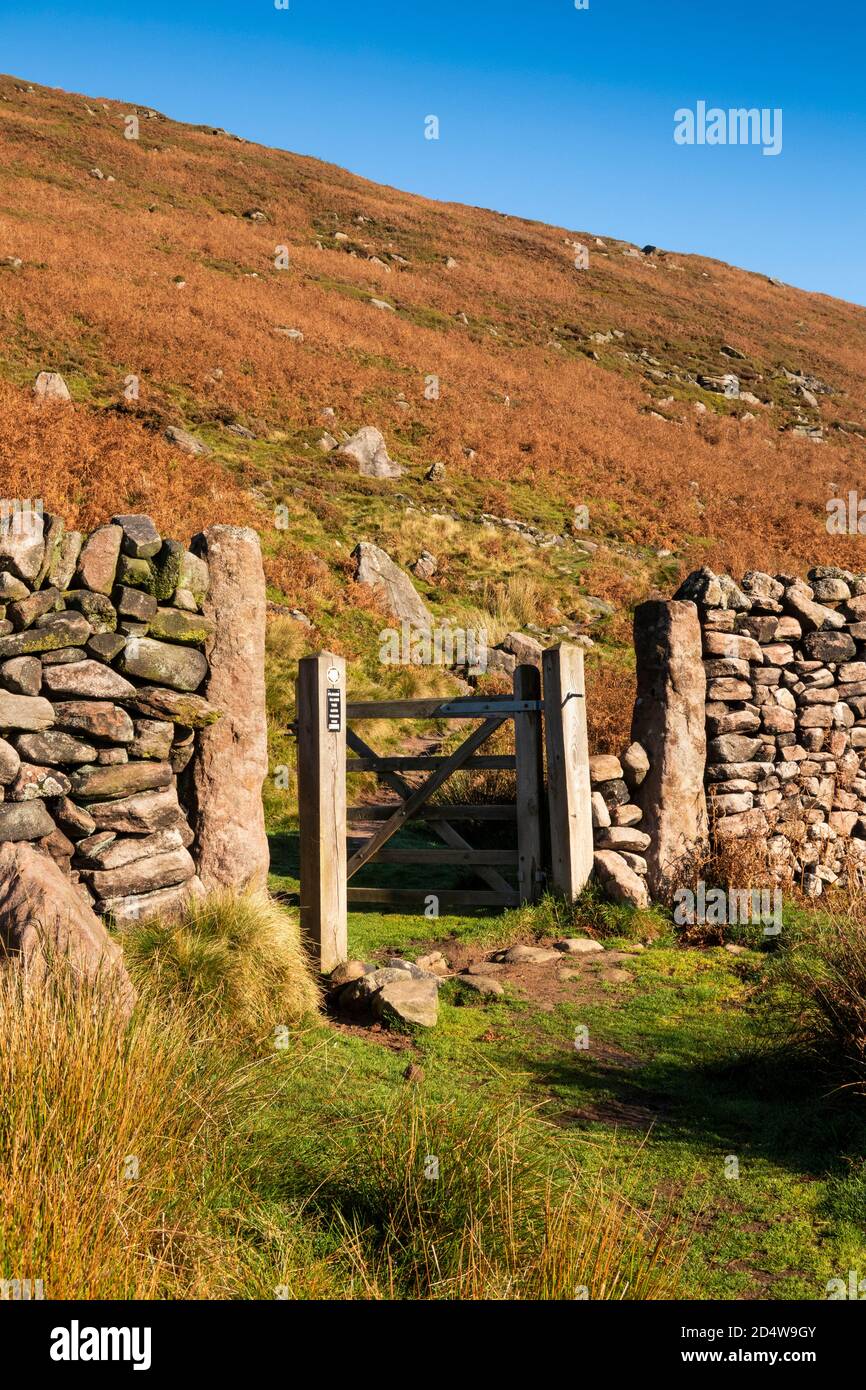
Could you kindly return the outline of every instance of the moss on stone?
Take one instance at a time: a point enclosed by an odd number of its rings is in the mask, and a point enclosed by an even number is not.
[[[122,586],[138,589],[154,595],[156,586],[156,570],[154,562],[148,559],[134,558],[121,555],[119,559],[117,574],[117,583]]]
[[[184,547],[178,542],[168,540],[163,542],[162,548],[155,558],[155,579],[152,591],[159,602],[170,599],[178,585],[184,552]]]
[[[160,607],[150,622],[150,636],[184,644],[202,645],[214,631],[214,624],[211,620],[199,614],[194,614],[171,608]]]

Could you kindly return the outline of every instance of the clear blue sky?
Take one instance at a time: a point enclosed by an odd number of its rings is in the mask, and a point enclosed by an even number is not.
[[[576,11],[573,0],[291,0],[287,11],[260,0],[0,0],[0,70],[48,85],[155,106],[176,119],[220,125],[253,140],[330,160],[371,179],[437,198],[477,204],[574,228],[708,255],[866,305],[866,7],[858,0],[730,0],[718,6],[695,0],[589,0],[588,10]],[[673,111],[702,101],[717,107],[782,108],[783,152],[770,158],[757,147],[676,146]],[[424,140],[423,119],[434,113],[441,121],[439,141]]]

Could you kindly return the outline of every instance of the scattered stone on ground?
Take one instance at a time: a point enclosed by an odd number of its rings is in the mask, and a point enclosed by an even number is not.
[[[418,967],[427,972],[445,976],[450,973],[450,967],[448,961],[441,951],[435,950],[418,958],[416,962]]]
[[[381,479],[392,479],[400,477],[403,472],[402,466],[391,459],[388,454],[386,442],[380,430],[372,426],[364,426],[338,448],[337,453],[357,464],[359,474],[366,477]]]
[[[587,955],[604,952],[605,948],[602,944],[591,938],[584,937],[582,938],[567,938],[554,943],[554,948],[566,954],[579,955]]]
[[[59,373],[42,371],[37,375],[34,385],[34,394],[37,399],[59,403],[68,403],[72,400],[70,393],[63,377]]]
[[[460,983],[483,995],[494,996],[503,996],[504,988],[501,982],[490,975],[461,973],[457,978]]]
[[[521,964],[542,964],[560,958],[560,953],[555,949],[525,945],[521,942],[511,947],[495,954],[493,959],[504,963]]]
[[[168,442],[174,444],[177,448],[190,455],[197,456],[210,456],[211,449],[195,436],[189,432],[177,427],[171,426],[165,430],[165,437]]]
[[[420,630],[431,631],[433,624],[433,619],[408,577],[381,548],[370,542],[360,542],[351,554],[356,563],[355,581],[379,593],[389,614],[398,621],[406,620]]]
[[[412,572],[416,577],[426,582],[430,582],[433,578],[437,569],[437,561],[436,557],[426,550],[422,550],[418,558],[412,567]]]

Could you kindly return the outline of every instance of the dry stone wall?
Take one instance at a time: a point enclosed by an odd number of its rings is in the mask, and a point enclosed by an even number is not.
[[[646,880],[648,871],[647,853],[653,841],[642,825],[643,811],[633,798],[649,772],[650,766],[646,751],[640,743],[634,741],[620,758],[612,755],[596,755],[589,758],[594,852],[593,861],[594,871],[609,898],[636,907],[648,907],[649,897]]]
[[[203,733],[219,719],[221,711],[198,692],[210,681],[205,647],[213,639],[215,619],[203,612],[210,584],[208,561],[176,541],[163,538],[146,515],[118,515],[88,535],[66,529],[62,518],[29,511],[5,517],[0,528],[0,845],[27,842],[51,857],[98,913],[123,921],[173,909],[203,887],[197,873],[195,833],[188,816],[183,777]]]
[[[866,870],[866,577],[829,565],[810,570],[807,579],[749,571],[739,584],[706,568],[689,575],[675,598],[695,603],[700,617],[706,686],[706,789],[713,835],[720,841],[753,839],[766,844],[778,877],[798,876],[809,895],[818,896],[827,884]]]

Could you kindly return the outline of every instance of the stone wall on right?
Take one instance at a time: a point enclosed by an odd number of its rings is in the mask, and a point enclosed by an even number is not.
[[[796,878],[810,896],[819,896],[825,885],[866,872],[866,576],[830,566],[819,566],[804,578],[751,571],[738,583],[705,567],[687,577],[675,598],[695,602],[699,613],[707,684],[706,707],[707,758],[705,780],[712,833],[717,842],[747,840],[765,842],[778,879]]]

